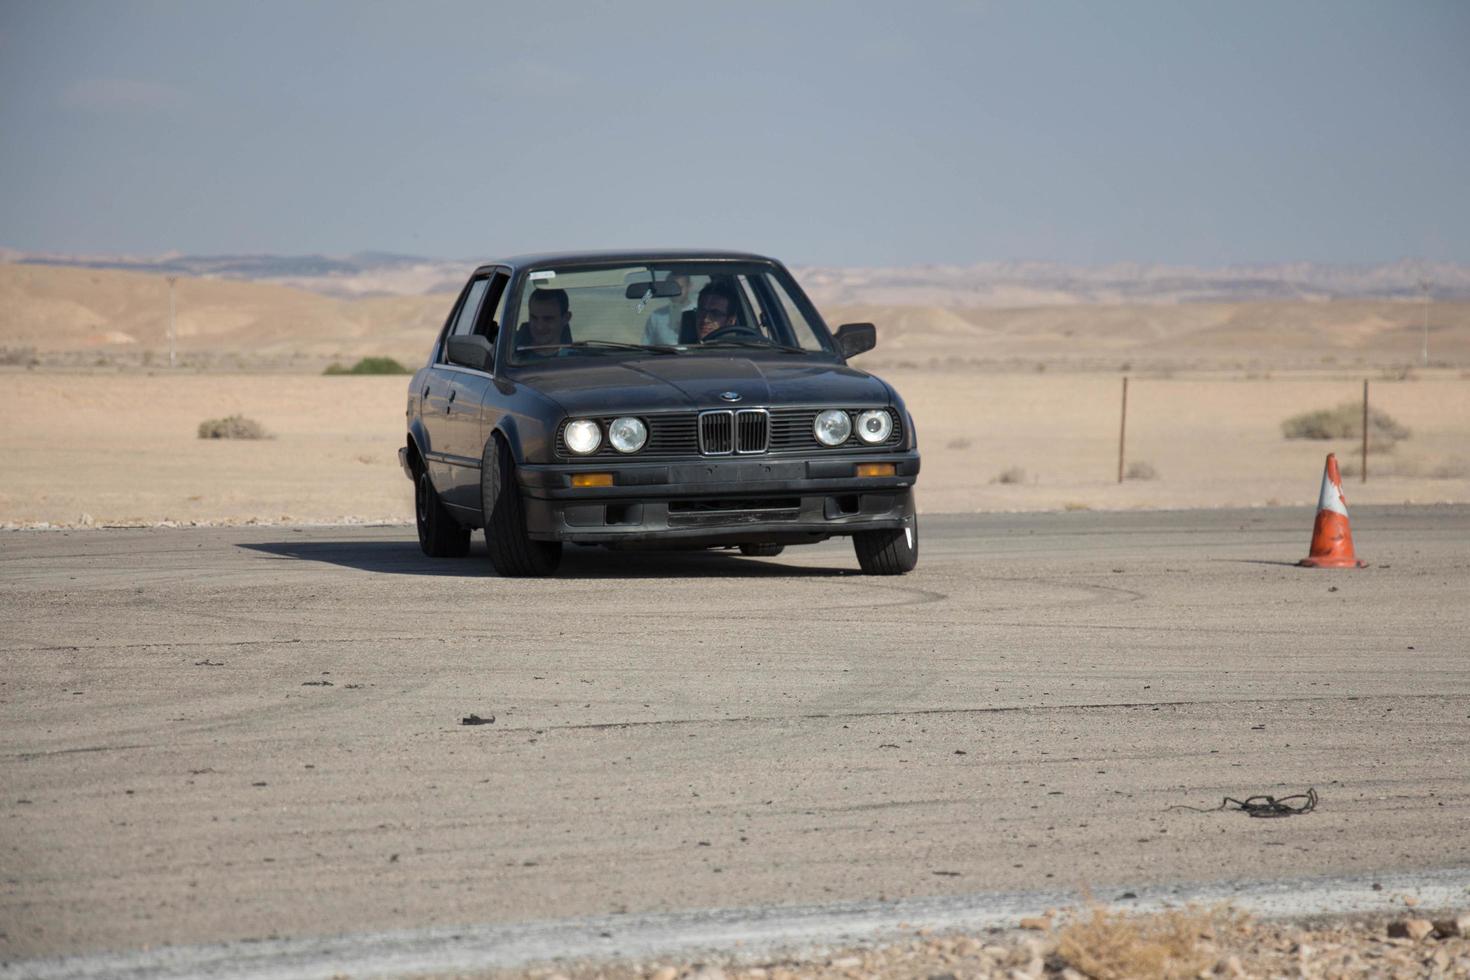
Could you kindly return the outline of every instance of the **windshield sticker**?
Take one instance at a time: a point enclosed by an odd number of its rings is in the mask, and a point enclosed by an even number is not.
[[[543,270],[530,273],[528,277],[529,281],[538,281],[547,280],[555,278],[556,274],[555,270]]]

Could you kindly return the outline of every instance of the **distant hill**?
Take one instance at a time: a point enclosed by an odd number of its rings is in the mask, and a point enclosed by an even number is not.
[[[1357,299],[1418,299],[1424,282],[1435,301],[1470,300],[1470,266],[1406,260],[1387,264],[1353,266],[1310,263],[1286,263],[1207,268],[1123,263],[1096,267],[1077,267],[1038,262],[1012,262],[879,268],[803,267],[795,271],[818,304],[1014,308],[1087,304],[1212,303]],[[339,297],[411,296],[457,289],[476,264],[491,258],[447,259],[374,252],[340,256],[306,255],[170,255],[151,257],[50,255],[0,249],[0,262],[272,283]]]
[[[892,295],[859,288],[833,290],[813,275],[819,307],[830,324],[865,321],[878,324],[879,347],[861,358],[861,366],[975,367],[989,369],[1181,370],[1186,369],[1401,368],[1418,364],[1423,340],[1423,303],[1389,299],[1266,300],[1245,302],[1156,302],[1020,304],[1004,307],[957,303],[856,302],[853,297]],[[319,370],[333,359],[348,364],[361,356],[388,355],[408,364],[420,363],[453,302],[453,291],[346,299],[292,286],[222,277],[194,277],[176,273],[177,350],[186,365],[208,369]],[[164,275],[104,268],[0,263],[0,363],[135,367],[167,363],[168,285]],[[1430,308],[1430,348],[1433,364],[1470,369],[1470,302],[1436,300]],[[916,285],[900,296],[918,296]]]
[[[458,289],[479,261],[475,260],[443,260],[369,251],[339,258],[319,255],[217,255],[213,256],[171,255],[152,257],[47,255],[0,249],[0,261],[29,265],[136,272],[155,275],[261,282],[304,289],[325,295],[347,298],[420,295]]]

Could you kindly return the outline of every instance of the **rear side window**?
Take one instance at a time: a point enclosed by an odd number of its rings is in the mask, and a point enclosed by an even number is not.
[[[473,280],[470,286],[454,323],[449,332],[449,336],[464,336],[472,333],[483,300],[490,281],[488,277]]]

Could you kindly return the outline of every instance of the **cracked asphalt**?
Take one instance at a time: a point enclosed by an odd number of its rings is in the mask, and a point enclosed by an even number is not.
[[[424,559],[407,527],[253,527],[0,533],[0,954],[6,959],[197,942],[776,904],[807,904],[1084,886],[1104,895],[1132,884],[1470,867],[1470,506],[1355,508],[1353,529],[1364,571],[1301,570],[1313,516],[1302,509],[923,517],[919,570],[902,578],[864,578],[842,540],[757,560],[721,553],[625,555],[578,549],[552,581],[499,580],[478,545],[466,561]],[[1312,786],[1322,799],[1315,814],[1278,820],[1188,811],[1235,795],[1300,793]]]

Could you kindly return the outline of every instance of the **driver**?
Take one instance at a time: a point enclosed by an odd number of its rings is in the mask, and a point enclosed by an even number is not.
[[[696,308],[694,312],[694,322],[697,341],[701,342],[715,332],[735,325],[740,302],[734,290],[728,283],[712,281],[700,291]]]
[[[517,331],[516,345],[518,349],[537,348],[543,349],[528,351],[533,355],[552,356],[556,353],[548,348],[571,343],[572,339],[569,326],[572,317],[567,291],[560,289],[537,289],[528,300],[528,319]]]

